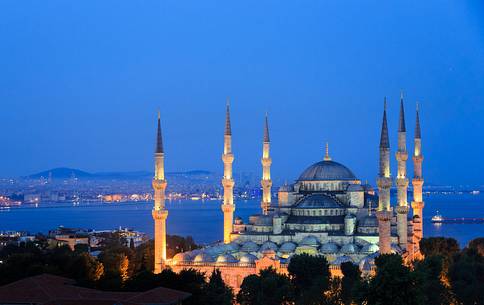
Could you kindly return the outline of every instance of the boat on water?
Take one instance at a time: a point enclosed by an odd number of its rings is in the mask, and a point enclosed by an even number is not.
[[[432,217],[431,220],[432,223],[450,223],[459,224],[474,223],[472,224],[479,223],[484,223],[484,218],[474,217],[462,217],[452,218],[444,217],[440,214],[437,211],[437,214]]]

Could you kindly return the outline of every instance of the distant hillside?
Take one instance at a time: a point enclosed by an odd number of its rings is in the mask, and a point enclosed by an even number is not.
[[[73,176],[79,178],[89,178],[94,176],[92,174],[81,170],[69,168],[65,168],[63,167],[61,168],[56,168],[48,170],[34,174],[28,176],[28,178],[34,179],[38,179],[42,177],[47,178],[51,177],[54,179],[65,179],[73,177]]]
[[[68,179],[74,177],[78,178],[99,179],[114,179],[118,180],[143,179],[151,179],[155,173],[151,172],[145,171],[121,172],[101,172],[91,173],[77,169],[67,168],[56,168],[44,171],[27,176],[26,178],[34,179],[38,179],[42,177],[47,178],[51,177],[53,179]],[[179,172],[167,172],[166,175],[169,176],[208,176],[213,174],[212,172],[204,170],[191,170],[193,171]]]

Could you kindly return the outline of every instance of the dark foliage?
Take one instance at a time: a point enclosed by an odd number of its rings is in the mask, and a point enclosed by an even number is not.
[[[295,296],[297,304],[320,304],[324,293],[328,290],[330,282],[330,275],[328,262],[324,256],[313,256],[306,254],[300,254],[292,257],[288,267],[288,271],[292,282],[295,288]]]
[[[262,270],[259,275],[250,275],[244,279],[237,297],[237,302],[242,305],[279,305],[292,304],[293,300],[293,288],[289,279],[286,275],[279,274],[272,269],[265,270]]]

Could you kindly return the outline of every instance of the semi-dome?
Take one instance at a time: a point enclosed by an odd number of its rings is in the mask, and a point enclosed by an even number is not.
[[[257,259],[257,257],[251,254],[246,253],[248,254],[243,254],[240,258],[240,263],[245,264],[255,263],[255,262]]]
[[[318,193],[314,194],[304,196],[297,204],[296,207],[298,209],[308,209],[329,208],[341,208],[342,206],[337,200],[324,194]]]
[[[212,256],[207,253],[203,252],[195,256],[194,263],[198,263],[213,262],[214,260]]]
[[[260,248],[259,251],[261,252],[271,250],[276,251],[278,250],[278,246],[275,243],[270,241],[266,241]]]
[[[374,244],[368,244],[364,246],[363,247],[361,250],[362,253],[374,253],[379,251],[379,249],[378,245]]]
[[[219,263],[236,263],[237,261],[237,259],[233,256],[229,254],[218,255],[216,262]]]
[[[310,246],[317,247],[319,245],[319,241],[317,237],[313,236],[310,235],[303,238],[301,242],[298,244],[301,246]]]
[[[321,252],[326,254],[333,253],[337,253],[338,251],[338,247],[335,243],[331,242],[329,242],[324,244],[323,244],[320,250]]]
[[[251,241],[244,242],[240,250],[244,252],[257,252],[259,248],[259,247],[256,243]]]
[[[345,166],[337,162],[329,160],[325,160],[316,163],[307,168],[299,177],[298,181],[312,181],[335,180],[357,180],[354,174]]]

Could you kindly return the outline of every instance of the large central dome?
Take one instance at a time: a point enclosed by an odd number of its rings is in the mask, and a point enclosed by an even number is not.
[[[329,160],[325,160],[316,163],[307,168],[299,177],[298,181],[311,181],[334,180],[357,180],[357,179],[350,169],[340,163]]]

